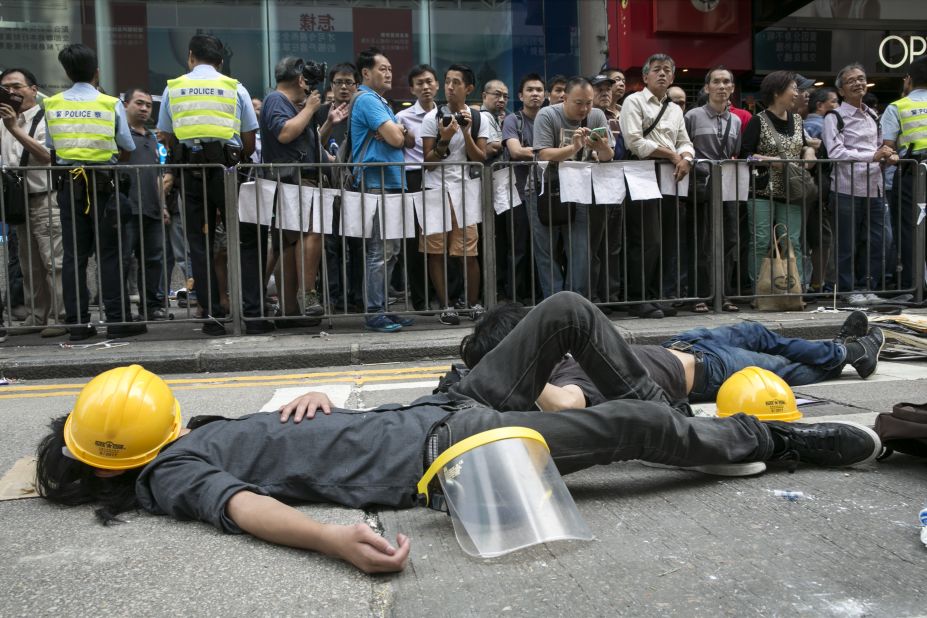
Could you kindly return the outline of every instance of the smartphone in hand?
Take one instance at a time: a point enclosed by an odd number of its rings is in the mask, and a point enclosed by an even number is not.
[[[598,127],[591,129],[589,139],[593,141],[604,140],[606,137],[608,129],[605,127]]]

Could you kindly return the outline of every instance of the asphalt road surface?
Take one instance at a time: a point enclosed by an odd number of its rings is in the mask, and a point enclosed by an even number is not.
[[[132,513],[125,524],[104,528],[95,522],[90,507],[60,508],[35,498],[0,501],[3,559],[0,565],[0,615],[192,615],[453,616],[476,615],[778,616],[923,616],[927,611],[927,549],[920,543],[916,515],[927,499],[927,461],[897,455],[888,461],[838,471],[800,467],[794,475],[777,468],[755,478],[723,479],[685,471],[653,469],[628,461],[567,476],[567,484],[597,540],[590,542],[563,542],[533,547],[492,561],[469,558],[458,546],[448,517],[423,509],[364,511],[315,504],[299,508],[324,522],[368,522],[393,537],[400,531],[412,538],[411,559],[405,573],[371,578],[325,556],[268,545],[247,536],[227,536],[206,525]],[[447,363],[428,363],[328,368],[303,372],[167,375],[186,417],[196,414],[238,415],[259,410],[280,388],[326,390],[337,405],[359,408],[409,400],[429,392]],[[927,402],[927,364],[882,362],[877,375],[863,383],[850,371],[840,380],[796,389],[798,396],[820,401],[803,409],[806,419],[839,418],[871,423],[875,414],[900,401]],[[85,379],[16,382],[0,388],[0,475],[32,453],[50,418],[68,411]],[[776,489],[803,493],[795,502],[775,496]]]

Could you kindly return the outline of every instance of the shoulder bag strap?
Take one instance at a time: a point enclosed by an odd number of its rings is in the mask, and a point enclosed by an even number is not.
[[[650,126],[643,130],[642,136],[647,137],[656,127],[666,110],[671,101],[667,96],[662,105],[661,109],[654,121]]]
[[[33,119],[29,133],[29,137],[33,138],[37,129],[38,124],[39,124],[44,116],[44,110],[40,108]],[[28,163],[30,153],[27,148],[24,147],[19,166],[24,168]]]

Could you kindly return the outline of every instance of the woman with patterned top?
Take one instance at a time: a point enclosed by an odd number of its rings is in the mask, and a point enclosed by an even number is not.
[[[760,89],[761,100],[767,108],[748,122],[743,134],[741,157],[756,160],[803,159],[811,162],[816,159],[814,149],[806,144],[801,117],[789,111],[799,94],[794,74],[786,71],[776,71],[764,77]],[[786,163],[769,163],[768,175],[762,174],[765,168],[757,168],[761,175],[756,179],[754,195],[748,203],[748,222],[751,232],[748,268],[750,280],[755,283],[759,266],[771,247],[773,226],[784,225],[796,254],[798,272],[803,273],[801,236],[803,220],[803,204],[791,204],[786,201]]]

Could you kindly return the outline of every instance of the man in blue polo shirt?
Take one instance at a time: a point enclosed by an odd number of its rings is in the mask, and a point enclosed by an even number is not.
[[[388,59],[377,48],[369,48],[358,55],[357,67],[362,76],[362,84],[354,100],[351,112],[350,129],[353,163],[402,163],[404,159],[403,147],[414,147],[414,138],[397,119],[383,95],[392,87],[392,68]],[[390,262],[399,251],[400,240],[384,240],[380,212],[374,219],[372,235],[366,244],[365,304],[369,315],[366,321],[367,328],[381,332],[395,332],[413,323],[412,319],[387,314],[386,283],[389,279]],[[398,193],[404,189],[404,171],[401,166],[365,167],[356,188],[363,192]]]

